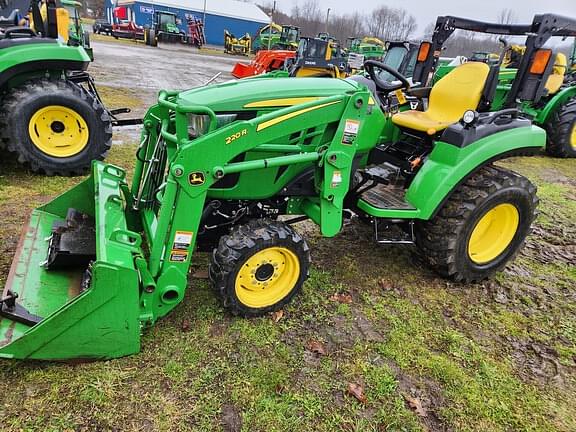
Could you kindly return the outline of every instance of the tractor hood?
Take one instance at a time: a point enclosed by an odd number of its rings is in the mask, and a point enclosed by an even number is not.
[[[288,106],[306,102],[306,98],[315,97],[326,97],[358,90],[360,84],[339,79],[321,78],[250,78],[197,88],[180,93],[176,103],[184,105],[200,105],[209,107],[216,112],[234,112],[242,110],[257,110],[265,108]]]

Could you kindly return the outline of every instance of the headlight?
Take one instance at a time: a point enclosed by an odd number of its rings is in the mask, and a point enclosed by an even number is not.
[[[463,115],[462,120],[465,125],[471,125],[476,122],[478,118],[478,114],[476,111],[472,110],[467,110]]]
[[[210,118],[208,115],[188,114],[188,134],[191,139],[199,137],[207,133],[210,125]],[[235,121],[237,117],[237,114],[223,114],[216,116],[217,120],[217,124],[216,127],[219,128],[227,125]]]

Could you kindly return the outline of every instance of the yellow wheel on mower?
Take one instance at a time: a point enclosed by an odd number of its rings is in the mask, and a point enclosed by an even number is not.
[[[303,238],[290,227],[282,222],[258,219],[234,228],[231,233],[220,238],[218,247],[214,250],[210,267],[210,278],[217,294],[226,308],[230,309],[232,313],[247,316],[256,316],[280,309],[283,305],[287,304],[300,289],[308,275],[310,260],[309,248]]]

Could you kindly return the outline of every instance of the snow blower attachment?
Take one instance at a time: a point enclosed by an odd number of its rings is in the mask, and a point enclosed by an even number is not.
[[[232,314],[255,317],[282,308],[299,292],[308,275],[311,253],[303,238],[290,224],[309,218],[326,238],[338,235],[345,219],[356,213],[362,221],[371,221],[376,243],[412,243],[421,251],[423,259],[441,275],[461,282],[480,281],[502,269],[519,251],[534,219],[537,200],[534,186],[524,177],[491,164],[494,160],[539,151],[545,144],[545,133],[514,109],[478,113],[490,68],[484,63],[465,63],[431,87],[427,111],[411,111],[408,105],[398,106],[396,95],[409,87],[407,79],[389,66],[371,59],[363,65],[370,76],[354,80],[301,78],[255,78],[206,86],[179,93],[161,91],[158,102],[145,115],[131,186],[121,168],[94,161],[90,178],[33,212],[19,244],[0,302],[0,357],[26,359],[115,358],[139,351],[141,332],[176,307],[184,298],[193,251],[212,252],[209,274],[216,295]],[[391,73],[398,81],[382,81],[382,70]]]

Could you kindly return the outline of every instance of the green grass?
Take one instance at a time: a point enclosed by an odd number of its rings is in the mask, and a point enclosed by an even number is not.
[[[311,275],[299,297],[286,308],[279,323],[268,317],[247,320],[229,316],[219,305],[205,279],[192,279],[183,304],[144,335],[140,354],[103,363],[65,364],[0,361],[0,406],[2,430],[130,430],[193,431],[232,430],[241,423],[242,431],[384,431],[456,430],[461,431],[576,431],[573,403],[576,396],[576,272],[567,252],[575,253],[574,195],[576,160],[513,159],[503,164],[530,177],[539,186],[542,214],[523,254],[493,281],[476,285],[454,285],[434,275],[415,260],[410,248],[374,246],[369,228],[353,225],[333,240],[321,238],[315,230],[306,229],[314,260]],[[4,282],[20,230],[28,211],[81,180],[35,176],[12,162],[3,162],[0,180],[0,210],[4,218],[0,230],[0,281]],[[113,147],[108,161],[132,169],[135,144]],[[361,385],[367,398],[365,405],[347,393],[349,382]],[[328,351],[323,357],[306,350],[310,339],[320,341]],[[199,253],[191,272],[205,269],[208,257]],[[343,304],[330,298],[335,294],[350,294],[353,303]],[[419,416],[407,401],[418,400],[427,415]],[[558,182],[551,178],[551,172],[558,173]]]

